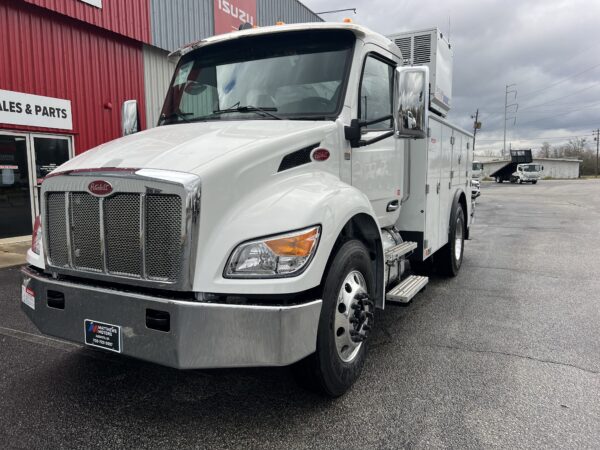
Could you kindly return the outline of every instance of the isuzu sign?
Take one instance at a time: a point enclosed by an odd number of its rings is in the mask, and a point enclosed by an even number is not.
[[[99,197],[104,197],[109,195],[112,193],[113,189],[111,184],[103,180],[96,180],[89,183],[88,187],[88,191],[92,194]]]
[[[253,26],[257,24],[256,17],[256,0],[214,0],[214,16],[215,34],[221,34],[239,30],[240,24],[249,23]]]

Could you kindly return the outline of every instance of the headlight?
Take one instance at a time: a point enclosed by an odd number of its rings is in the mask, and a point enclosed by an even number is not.
[[[41,223],[40,216],[36,216],[32,234],[32,243],[31,248],[33,252],[39,255],[41,254],[42,242],[42,228]]]
[[[316,250],[320,235],[320,225],[285,234],[252,241],[241,244],[234,250],[228,261],[225,271],[224,276],[228,278],[277,278],[297,275],[308,265]]]

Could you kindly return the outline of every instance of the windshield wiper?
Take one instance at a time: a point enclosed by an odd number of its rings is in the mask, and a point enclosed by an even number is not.
[[[160,125],[164,124],[167,120],[178,118],[182,120],[183,122],[190,123],[190,121],[185,117],[188,116],[193,115],[193,113],[173,112],[172,113],[166,114],[162,114],[160,118]]]
[[[256,113],[263,116],[268,116],[277,120],[283,120],[282,118],[276,115],[271,113],[270,111],[276,112],[278,109],[274,107],[258,107],[250,105],[244,106],[237,106],[225,109],[219,110],[214,110],[212,114],[217,115],[234,112],[243,113]]]

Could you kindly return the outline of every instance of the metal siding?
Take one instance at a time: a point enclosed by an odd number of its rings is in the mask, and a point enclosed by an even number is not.
[[[142,42],[150,43],[150,25],[149,0],[103,0],[101,8],[97,8],[78,0],[18,0],[18,2],[27,2],[56,12]]]
[[[150,0],[150,17],[152,33],[151,44],[159,48],[172,51],[184,45],[214,35],[213,4],[213,0]]]
[[[143,79],[143,66],[141,45],[132,41],[117,40],[115,35],[79,24],[58,15],[49,15],[24,3],[12,4],[0,3],[0,62],[0,89],[66,99],[70,100],[73,117],[73,131],[68,131],[43,128],[6,125],[0,124],[0,128],[4,128],[75,135],[75,148],[78,153],[121,136],[121,103],[127,99],[137,99],[139,103],[142,129],[145,125],[145,109]],[[105,107],[107,103],[112,103],[112,109]]]
[[[143,49],[144,67],[144,77],[146,108],[146,116],[148,127],[152,127],[156,126],[168,87],[176,66],[174,62],[169,61],[167,51],[145,45]]]
[[[257,0],[257,4],[258,26],[264,26],[273,25],[278,21],[282,21],[289,24],[295,23],[316,22],[323,22],[321,18],[300,2],[296,0]]]

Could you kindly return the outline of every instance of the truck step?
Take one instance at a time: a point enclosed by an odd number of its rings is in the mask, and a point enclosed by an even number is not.
[[[407,303],[428,284],[429,278],[424,276],[411,275],[389,291],[386,295],[386,300],[393,303],[400,303],[405,304]]]
[[[416,249],[418,245],[417,246],[417,242],[405,241],[388,249],[385,253],[385,257],[386,261],[391,261],[396,260],[402,256]]]

